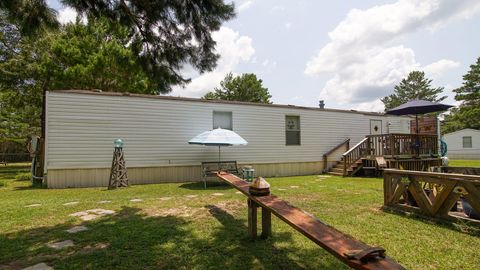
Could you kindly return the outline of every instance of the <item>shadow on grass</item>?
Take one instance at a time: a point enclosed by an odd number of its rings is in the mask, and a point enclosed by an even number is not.
[[[217,181],[207,181],[207,185],[206,190],[226,190],[231,189],[233,188],[229,185],[223,182]],[[189,182],[191,183],[186,183],[179,186],[181,188],[192,190],[205,190],[204,183],[202,182]]]
[[[42,262],[46,263],[56,269],[223,269],[299,269],[303,268],[320,269],[334,269],[346,267],[320,248],[294,248],[290,232],[274,234],[273,238],[265,241],[251,241],[247,238],[245,222],[236,219],[224,210],[215,206],[207,206],[209,213],[220,223],[210,228],[202,235],[202,230],[198,229],[198,221],[176,216],[145,216],[139,208],[124,207],[114,215],[104,217],[83,224],[90,229],[73,235],[66,232],[73,224],[69,222],[50,227],[40,227],[7,234],[0,234],[0,269],[19,269]],[[74,241],[74,246],[60,250],[55,250],[47,247],[47,243],[68,240]]]
[[[480,228],[476,225],[467,221],[463,222],[459,220],[455,222],[452,221],[442,220],[438,218],[433,218],[420,214],[412,212],[406,212],[387,207],[381,207],[382,211],[389,214],[393,214],[401,217],[410,219],[422,222],[428,224],[433,224],[433,225],[452,230],[467,234],[473,236],[480,236]]]

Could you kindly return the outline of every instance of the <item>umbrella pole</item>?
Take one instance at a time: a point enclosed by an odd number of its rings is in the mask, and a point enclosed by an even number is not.
[[[419,135],[418,137],[419,131],[418,114],[414,115],[416,116],[416,153],[418,158],[419,154],[420,146],[419,143]]]

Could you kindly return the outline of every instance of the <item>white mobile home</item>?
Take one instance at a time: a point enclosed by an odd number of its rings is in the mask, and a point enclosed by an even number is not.
[[[296,106],[222,101],[104,92],[71,90],[48,92],[46,112],[45,170],[48,187],[54,188],[100,186],[107,186],[111,167],[114,138],[123,138],[125,142],[124,150],[130,183],[157,183],[201,180],[200,162],[217,160],[217,147],[189,145],[187,141],[202,132],[218,126],[234,130],[250,143],[246,146],[222,147],[222,160],[235,160],[240,164],[253,165],[258,176],[280,176],[318,174],[323,170],[322,155],[347,138],[351,138],[351,145],[355,144],[370,134],[395,133],[409,133],[410,117],[387,116],[377,113],[302,107]]]
[[[448,149],[447,156],[452,159],[480,159],[480,130],[470,129],[464,129],[443,135],[444,140],[447,144]]]

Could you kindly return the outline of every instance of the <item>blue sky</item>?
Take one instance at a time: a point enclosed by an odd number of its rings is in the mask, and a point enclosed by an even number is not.
[[[317,106],[319,98],[325,100],[326,107],[375,111],[384,110],[379,98],[391,93],[395,85],[412,70],[424,70],[433,81],[433,86],[444,86],[449,97],[445,103],[455,103],[451,90],[461,85],[463,75],[480,55],[480,36],[478,30],[480,23],[480,0],[458,0],[336,1],[236,0],[237,18],[224,24],[213,36],[217,42],[217,50],[221,57],[214,71],[200,75],[186,67],[183,74],[192,77],[192,82],[184,88],[176,87],[171,95],[180,96],[199,97],[217,86],[226,73],[255,73],[269,90],[275,103],[311,106]],[[61,6],[58,1],[50,0],[49,4],[58,10],[61,21],[66,22],[74,18],[74,12]]]

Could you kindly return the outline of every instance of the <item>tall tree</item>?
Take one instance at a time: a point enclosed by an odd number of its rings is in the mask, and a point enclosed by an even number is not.
[[[0,127],[4,140],[24,140],[27,135],[38,134],[41,126],[42,102],[42,95],[46,90],[65,89],[102,89],[106,91],[121,91],[156,94],[154,84],[136,62],[135,54],[129,46],[128,30],[124,27],[117,27],[111,30],[111,25],[104,19],[90,20],[86,26],[80,23],[64,25],[59,31],[51,32],[46,32],[42,35],[34,38],[22,37],[17,26],[7,22],[0,17],[0,113],[1,120]]]
[[[433,88],[431,85],[432,80],[425,77],[425,73],[422,71],[413,71],[408,74],[408,77],[403,79],[399,84],[394,87],[394,93],[381,99],[385,106],[385,110],[388,110],[414,99],[421,99],[430,101],[435,102],[439,102],[445,99],[447,96],[438,96],[443,92],[444,88],[443,87]]]
[[[171,91],[171,85],[182,85],[189,82],[189,78],[184,78],[179,72],[184,65],[189,65],[201,72],[210,71],[215,67],[219,56],[214,51],[216,44],[211,35],[212,32],[218,30],[223,22],[234,17],[234,4],[226,4],[221,0],[188,0],[180,1],[158,0],[145,1],[141,0],[60,0],[64,5],[74,8],[79,14],[88,18],[106,17],[112,25],[125,27],[128,31],[129,43],[136,58],[137,63],[141,65],[145,73],[154,84],[154,91],[165,93]],[[0,4],[0,8],[16,16],[9,16],[23,19],[14,19],[21,22],[21,29],[30,29],[25,32],[33,32],[44,25],[52,25],[50,10],[44,0],[6,0]],[[35,4],[29,6],[29,2]],[[24,8],[30,6],[35,8]]]
[[[442,132],[447,133],[466,128],[480,129],[480,56],[476,62],[470,66],[470,70],[463,76],[463,82],[462,86],[452,91],[456,93],[455,99],[461,102],[458,108],[453,109],[450,114],[446,115],[442,127]]]
[[[206,99],[217,99],[224,100],[241,101],[263,103],[271,103],[270,99],[271,96],[267,88],[263,87],[261,79],[257,79],[256,74],[247,73],[234,77],[232,73],[228,73],[225,77],[220,83],[220,87],[217,87],[212,91],[206,94],[203,98]]]

